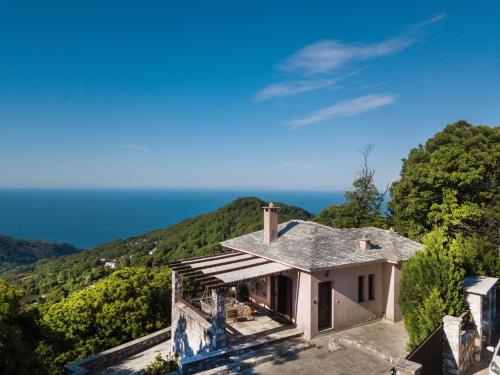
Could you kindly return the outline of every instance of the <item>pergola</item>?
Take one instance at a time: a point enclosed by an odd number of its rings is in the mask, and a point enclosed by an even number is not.
[[[236,285],[240,283],[282,273],[293,269],[291,267],[263,258],[254,255],[232,251],[220,254],[213,255],[171,262],[167,265],[175,272],[176,276],[186,277],[208,289],[227,287]]]
[[[167,265],[172,269],[172,306],[180,299],[186,302],[183,298],[183,278],[186,277],[193,281],[198,283],[211,293],[211,302],[210,311],[212,330],[212,351],[226,347],[226,300],[227,288],[253,280],[265,278],[292,270],[294,268],[264,258],[249,254],[235,251],[230,251],[223,253],[169,262]]]

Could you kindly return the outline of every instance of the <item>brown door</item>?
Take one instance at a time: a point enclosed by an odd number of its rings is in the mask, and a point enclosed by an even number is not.
[[[284,316],[289,319],[291,319],[292,303],[292,280],[288,277],[279,274],[278,279],[278,307],[277,311]]]
[[[331,328],[331,282],[330,281],[326,282],[320,282],[318,285],[318,330],[322,330],[324,329]]]

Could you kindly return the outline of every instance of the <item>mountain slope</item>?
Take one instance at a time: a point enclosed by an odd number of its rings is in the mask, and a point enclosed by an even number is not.
[[[220,250],[219,242],[230,238],[262,229],[262,207],[267,203],[255,197],[239,199],[215,211],[182,221],[172,226],[127,239],[117,240],[77,254],[62,257],[48,261],[42,261],[30,266],[21,267],[1,275],[9,281],[24,288],[31,299],[44,294],[49,294],[48,298],[54,301],[71,292],[92,284],[97,280],[112,273],[112,269],[99,264],[99,259],[112,259],[116,261],[117,266],[137,266],[142,265],[150,267],[159,266],[170,260],[206,254]],[[310,219],[313,215],[300,208],[277,203],[281,208],[279,218],[280,222],[295,219]]]
[[[56,243],[38,240],[22,240],[13,238],[6,236],[0,236],[0,270],[9,268],[20,265],[32,263],[45,258],[51,258],[75,253],[81,251],[72,245],[65,243]]]

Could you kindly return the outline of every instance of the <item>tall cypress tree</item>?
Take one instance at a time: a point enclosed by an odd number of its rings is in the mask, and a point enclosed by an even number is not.
[[[424,238],[424,248],[404,264],[403,269],[398,302],[405,320],[405,324],[409,335],[409,350],[413,349],[435,329],[439,326],[444,315],[457,316],[462,313],[464,308],[463,283],[465,272],[462,265],[463,259],[459,250],[462,245],[462,238],[448,239],[441,230],[435,229]]]

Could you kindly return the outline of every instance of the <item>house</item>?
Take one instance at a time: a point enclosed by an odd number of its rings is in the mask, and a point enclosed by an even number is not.
[[[401,319],[397,298],[402,264],[423,246],[392,231],[375,228],[336,229],[313,222],[296,220],[278,224],[279,208],[271,204],[263,209],[264,229],[222,242],[225,253],[201,258],[172,262],[173,276],[172,332],[173,352],[183,356],[224,348],[226,343],[226,298],[228,289],[235,288],[237,297],[244,290],[251,301],[268,311],[272,315],[288,321],[303,332],[304,337],[308,339],[328,331],[339,330],[380,318],[395,322]],[[183,310],[190,304],[182,299],[182,277],[187,277],[197,282],[210,291],[211,315],[208,325],[193,323],[194,315]],[[189,340],[189,335],[203,337],[195,342]],[[175,339],[176,334],[183,337],[184,341]],[[186,346],[191,347],[190,351],[185,351]]]
[[[104,266],[107,267],[111,268],[112,269],[116,269],[117,264],[117,260],[113,259],[111,260],[109,260],[104,263]]]

